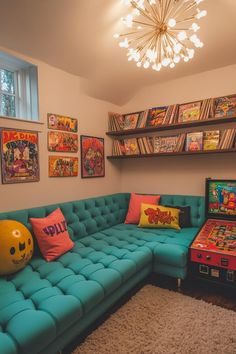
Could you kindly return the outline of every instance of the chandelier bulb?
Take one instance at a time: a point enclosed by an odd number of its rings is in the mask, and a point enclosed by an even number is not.
[[[168,25],[168,26],[172,28],[176,26],[176,20],[172,18],[170,20],[169,18]]]
[[[181,49],[182,49],[182,45],[179,43],[178,43],[174,45],[173,49],[176,54],[180,53]]]
[[[170,58],[164,58],[162,61],[162,65],[165,67],[167,67],[170,63],[171,62]]]
[[[152,69],[156,71],[160,71],[162,66],[159,62],[158,64],[154,64],[152,67]]]
[[[180,31],[182,32],[179,32],[177,36],[180,41],[185,40],[187,39],[187,35],[185,31]]]
[[[145,69],[149,68],[150,64],[150,62],[146,61],[143,65],[143,66]]]
[[[199,11],[201,10],[197,9],[197,13],[195,17],[198,19],[202,19],[201,18],[206,16],[207,15],[207,11],[205,10]]]
[[[174,63],[179,63],[181,59],[180,56],[175,56],[173,60],[174,60]]]
[[[194,30],[192,31],[197,32],[200,28],[201,27],[197,25],[199,24],[193,23],[191,27],[190,26],[190,30]]]

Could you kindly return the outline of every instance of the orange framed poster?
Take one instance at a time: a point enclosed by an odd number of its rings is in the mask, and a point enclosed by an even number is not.
[[[74,177],[78,176],[78,159],[77,157],[63,156],[49,156],[49,177]]]

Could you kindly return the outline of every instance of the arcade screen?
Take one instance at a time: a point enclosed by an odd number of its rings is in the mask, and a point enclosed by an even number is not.
[[[236,220],[236,180],[226,180],[206,179],[206,214],[207,218],[211,217],[216,218],[220,218],[231,219]]]

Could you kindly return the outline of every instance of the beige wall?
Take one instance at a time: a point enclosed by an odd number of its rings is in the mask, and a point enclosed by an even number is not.
[[[7,184],[0,184],[0,211],[5,211],[44,205],[59,202],[73,200],[118,192],[120,188],[120,170],[118,165],[112,165],[105,160],[106,165],[105,178],[101,178],[81,179],[79,169],[79,176],[70,178],[48,178],[48,171],[47,130],[46,117],[48,112],[56,113],[73,117],[78,118],[79,128],[79,134],[92,135],[105,138],[105,153],[110,150],[111,141],[106,137],[105,132],[107,129],[107,111],[112,110],[118,111],[118,107],[116,107],[107,102],[97,100],[87,96],[83,92],[81,88],[83,81],[79,78],[43,63],[21,56],[21,58],[30,61],[38,66],[39,74],[39,98],[40,118],[43,124],[36,124],[1,118],[0,126],[32,130],[39,130],[40,150],[40,182],[29,183]],[[67,154],[73,156],[79,156],[79,165],[80,163],[80,151],[79,154]]]
[[[235,163],[236,153],[229,154],[184,156],[172,157],[148,158],[122,161],[121,170],[121,192],[127,191],[167,193],[174,194],[181,194],[204,195],[204,182],[206,177],[225,178],[232,178],[236,179],[236,165]],[[129,112],[142,110],[153,106],[164,105],[187,102],[210,97],[214,97],[236,93],[236,65],[233,65],[215,70],[167,82],[163,84],[156,85],[145,88],[138,93],[129,103],[122,108],[122,112]],[[166,132],[159,135],[171,135],[179,131]],[[212,126],[203,129],[208,130],[214,129]],[[199,128],[192,129],[190,131],[199,131]],[[152,75],[158,75],[154,71]],[[236,124],[229,125],[236,127]]]
[[[236,80],[236,65],[227,67],[149,87],[142,90],[126,105],[122,107],[118,107],[106,102],[89,97],[83,91],[84,83],[82,79],[40,62],[21,56],[24,60],[29,60],[38,66],[39,72],[39,94],[40,118],[43,124],[36,124],[1,118],[1,127],[8,127],[35,130],[40,130],[40,182],[7,185],[0,184],[0,211],[5,211],[31,207],[113,193],[125,191],[149,192],[183,194],[204,194],[204,183],[205,177],[230,178],[236,178],[235,154],[151,158],[120,161],[106,161],[106,178],[81,179],[80,176],[72,178],[48,178],[48,172],[47,130],[46,115],[49,112],[67,115],[78,118],[79,126],[79,134],[93,135],[105,138],[105,155],[111,155],[111,139],[106,137],[105,132],[107,128],[107,114],[109,110],[129,112],[140,110],[153,106],[185,102],[203,98],[224,95],[236,92],[235,84]],[[165,132],[164,135],[170,135],[170,132]]]

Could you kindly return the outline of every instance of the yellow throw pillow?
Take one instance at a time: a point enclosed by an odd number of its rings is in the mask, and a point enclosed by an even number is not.
[[[180,210],[175,208],[164,207],[159,205],[148,204],[142,203],[141,206],[141,215],[138,227],[160,228],[167,228],[180,229],[179,222],[179,216]]]

